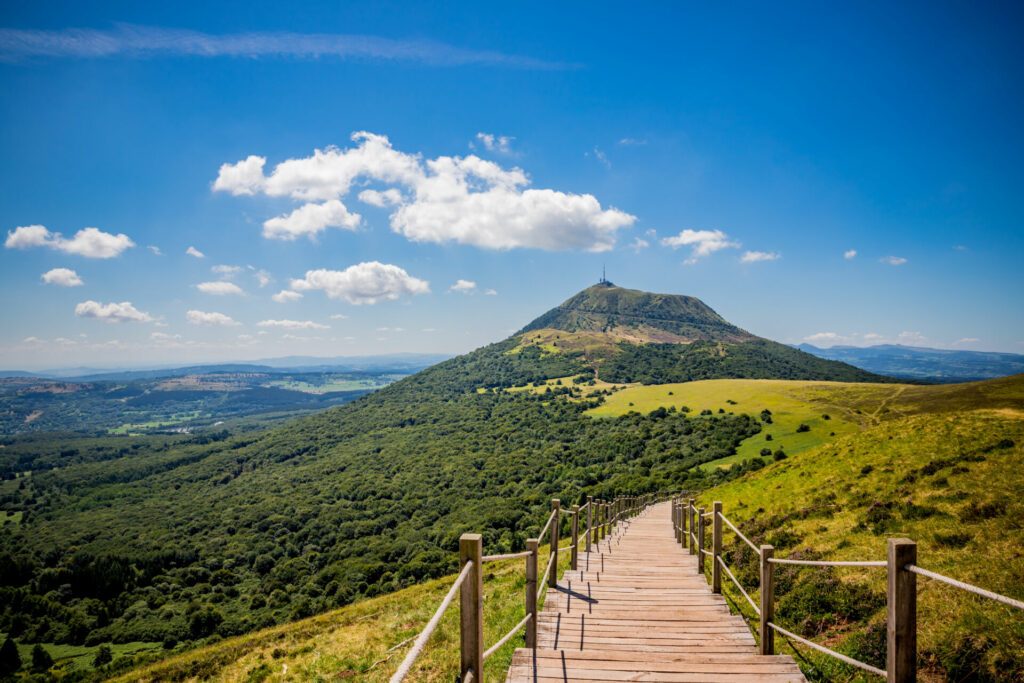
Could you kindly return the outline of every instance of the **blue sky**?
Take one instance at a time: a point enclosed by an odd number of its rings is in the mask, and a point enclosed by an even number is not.
[[[1024,61],[1020,5],[987,3],[791,3],[527,4],[491,8],[477,4],[325,3],[286,13],[278,3],[180,4],[6,2],[0,10],[0,303],[0,366],[130,365],[300,355],[349,355],[404,351],[459,352],[499,339],[607,273],[623,287],[696,295],[744,329],[781,341],[866,344],[882,342],[1024,352],[1022,189]]]

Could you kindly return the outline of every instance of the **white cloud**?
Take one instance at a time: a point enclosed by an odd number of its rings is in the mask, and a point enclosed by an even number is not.
[[[238,285],[231,282],[223,281],[215,281],[211,282],[204,282],[195,286],[201,293],[220,296],[227,295],[241,295],[245,293]]]
[[[253,195],[261,191],[265,180],[263,170],[267,158],[254,155],[250,155],[245,159],[234,164],[222,164],[219,170],[218,176],[213,185],[213,191],[226,191],[236,196],[243,195]]]
[[[485,65],[532,69],[568,69],[577,66],[488,50],[468,49],[432,40],[397,39],[366,35],[327,33],[257,32],[213,34],[186,29],[118,23],[111,29],[67,28],[52,30],[0,28],[0,62],[37,57],[64,58],[143,58],[161,55],[209,58],[222,57],[253,59],[278,56],[310,59],[325,58],[409,62],[441,67],[468,65]]]
[[[344,314],[333,314],[328,317],[333,320],[341,320],[348,319],[349,316],[348,316]]]
[[[423,328],[421,331],[425,333],[433,333],[437,331],[436,328]]]
[[[676,249],[686,246],[692,247],[690,256],[684,263],[691,264],[718,251],[729,248],[739,248],[741,244],[730,239],[727,234],[720,230],[700,230],[684,229],[678,235],[661,239],[661,244]]]
[[[490,133],[477,132],[476,139],[488,152],[495,152],[503,154],[508,154],[512,153],[511,144],[515,138],[508,136],[489,134]]]
[[[213,272],[220,275],[224,278],[230,278],[235,276],[243,270],[240,266],[226,265],[216,265],[211,268],[212,273]]]
[[[139,311],[128,301],[117,303],[102,304],[93,300],[89,300],[75,305],[75,315],[80,317],[96,319],[111,323],[132,322],[150,322],[154,319],[147,313]]]
[[[205,258],[205,254],[197,249],[193,246],[189,246],[186,251],[186,254],[196,258],[201,259]]]
[[[809,335],[803,338],[803,341],[818,346],[830,346],[838,344],[845,344],[849,342],[849,338],[834,332],[821,332]]]
[[[593,155],[606,169],[610,169],[612,165],[606,154],[602,150],[597,147],[593,147]]]
[[[468,294],[472,293],[476,290],[477,286],[476,282],[459,278],[449,289],[450,292],[456,292],[464,294]]]
[[[269,273],[265,270],[256,270],[251,267],[249,268],[255,270],[254,275],[260,288],[265,287],[273,281],[273,279]]]
[[[157,342],[174,342],[182,339],[182,335],[160,332],[152,332],[150,335],[150,339]]]
[[[741,256],[740,261],[744,263],[752,263],[778,260],[782,256],[776,252],[752,251],[747,251]]]
[[[263,320],[256,324],[260,327],[269,328],[298,329],[329,329],[329,326],[311,321],[299,321],[283,319],[281,320]]]
[[[897,256],[887,256],[880,259],[881,263],[892,266],[900,266],[905,264],[909,261],[906,258]]]
[[[647,240],[639,237],[635,237],[633,242],[630,246],[630,248],[637,252],[647,248],[650,246],[650,242]]]
[[[377,332],[385,332],[402,333],[406,331],[405,328],[399,327],[391,327],[384,326],[378,327],[376,329]]]
[[[905,345],[912,345],[921,346],[928,343],[928,338],[916,331],[902,331],[897,336],[897,343]]]
[[[188,310],[186,313],[186,318],[189,324],[204,326],[236,326],[240,324],[227,315],[217,312],[207,312],[196,310]]]
[[[264,221],[263,235],[268,238],[292,241],[302,237],[314,238],[318,233],[330,227],[352,230],[357,229],[361,221],[361,215],[349,212],[340,200],[329,200],[320,204],[306,204],[287,214]]]
[[[269,176],[248,177],[242,187],[276,197],[286,196],[306,203],[288,215],[271,219],[264,224],[265,236],[290,240],[334,226],[352,229],[358,225],[358,214],[350,213],[341,201],[359,179],[401,186],[406,189],[364,190],[359,195],[364,202],[376,205],[384,203],[395,207],[389,219],[392,230],[415,242],[455,242],[490,249],[534,248],[550,250],[580,249],[603,252],[613,247],[617,231],[635,223],[636,217],[613,208],[604,209],[593,195],[529,188],[528,176],[518,168],[507,169],[476,156],[427,159],[395,150],[386,136],[357,132],[351,137],[357,146],[344,150],[333,148],[315,151],[311,157],[287,160],[277,165]],[[238,193],[237,168],[249,161],[223,165],[213,189]]]
[[[79,275],[73,270],[65,268],[56,268],[48,271],[41,276],[42,281],[47,284],[53,284],[65,287],[71,287],[80,286],[84,284]]]
[[[302,294],[298,292],[290,290],[282,290],[270,298],[277,303],[285,303],[298,300],[303,298]]]
[[[146,248],[154,254],[154,255],[161,256],[163,255],[161,250],[158,246],[152,245],[150,245]]]
[[[484,295],[489,296],[497,296],[498,292],[494,289],[488,289],[484,291]]]
[[[644,146],[649,142],[645,139],[639,138],[626,137],[619,140],[618,144],[622,146]]]
[[[855,258],[858,254],[857,250],[853,249],[848,249],[843,254],[843,258],[847,260],[851,260]]]
[[[9,231],[4,246],[9,249],[24,249],[36,247],[45,247],[88,258],[106,259],[118,256],[124,251],[136,245],[126,234],[113,234],[104,232],[94,227],[88,227],[78,231],[71,239],[64,238],[61,233],[51,232],[43,225],[19,226],[13,231]]]
[[[960,339],[953,343],[954,346],[967,345],[971,345],[976,344],[981,342],[981,339],[972,337],[966,337]]]
[[[361,191],[358,195],[359,200],[363,202],[380,208],[397,205],[403,202],[403,197],[400,191],[394,188],[390,188],[383,191],[372,190],[372,189]]]
[[[343,299],[354,305],[373,304],[389,300],[395,300],[404,295],[426,294],[430,291],[428,282],[410,275],[403,269],[395,265],[372,261],[351,266],[342,271],[322,269],[307,271],[304,278],[291,280],[291,288],[298,291],[321,290],[331,299]]]

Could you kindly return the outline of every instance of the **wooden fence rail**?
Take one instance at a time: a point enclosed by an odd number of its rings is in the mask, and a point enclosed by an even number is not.
[[[917,574],[1024,611],[1024,602],[953,579],[917,566],[917,545],[913,540],[898,538],[887,540],[887,560],[867,561],[818,561],[775,558],[772,545],[755,545],[723,514],[721,502],[714,502],[711,513],[697,507],[694,498],[673,497],[672,502],[672,521],[676,541],[697,556],[698,573],[704,574],[704,556],[712,559],[711,583],[713,592],[721,593],[721,572],[725,572],[758,616],[758,631],[761,655],[775,654],[774,636],[776,632],[791,640],[837,659],[845,663],[884,678],[890,683],[910,683],[916,680],[917,648]],[[774,622],[774,567],[781,564],[814,567],[868,567],[885,568],[887,572],[887,638],[886,669],[882,670],[794,634]],[[759,605],[754,601],[727,566],[723,554],[723,533],[725,525],[758,554],[760,583]],[[709,517],[712,521],[711,551],[706,549],[706,521]]]
[[[430,620],[417,637],[413,646],[391,678],[391,683],[401,683],[412,668],[458,591],[460,598],[460,682],[465,683],[483,683],[483,663],[524,628],[525,646],[537,650],[537,607],[547,587],[555,587],[557,583],[562,515],[570,517],[571,535],[569,539],[570,569],[577,570],[579,558],[578,544],[584,540],[584,552],[589,553],[593,544],[608,538],[615,526],[638,514],[649,505],[667,499],[664,494],[647,494],[642,496],[618,497],[611,501],[603,501],[589,497],[582,507],[575,505],[566,512],[557,498],[551,501],[552,510],[537,538],[526,539],[526,551],[483,556],[483,537],[478,534],[463,534],[460,538],[460,573]],[[483,563],[525,559],[525,615],[517,624],[488,648],[484,650],[483,613]],[[549,562],[538,575],[538,556],[540,546],[549,534]],[[580,531],[581,515],[586,510],[585,531]],[[543,582],[538,591],[538,580]]]

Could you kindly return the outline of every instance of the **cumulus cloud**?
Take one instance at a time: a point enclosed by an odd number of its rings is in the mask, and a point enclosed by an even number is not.
[[[892,266],[900,266],[905,264],[909,261],[905,257],[893,256],[889,255],[891,256],[886,256],[880,259],[881,263]]]
[[[778,260],[782,256],[776,252],[752,251],[747,251],[741,256],[740,261],[744,263],[752,263]]]
[[[158,246],[150,245],[146,248],[153,254],[158,256],[162,256],[163,254],[161,250]]]
[[[348,316],[344,314],[333,314],[328,317],[333,320],[341,320],[348,319],[349,316]]]
[[[275,302],[280,303],[285,303],[298,300],[303,298],[302,294],[298,292],[290,290],[283,290],[274,295],[270,298]]]
[[[102,304],[93,300],[89,300],[75,305],[75,315],[79,317],[96,319],[111,323],[132,322],[150,322],[154,319],[150,315],[135,308],[132,303],[127,301],[116,303]]]
[[[511,147],[511,143],[516,138],[508,136],[491,134],[490,133],[478,132],[475,137],[477,142],[484,147],[486,151],[504,154],[509,154],[512,152]]]
[[[193,246],[189,246],[186,250],[186,254],[196,258],[201,259],[205,258],[205,254],[197,249]]]
[[[496,296],[499,294],[498,293],[495,289],[491,288],[484,291],[484,295],[487,296]]]
[[[349,212],[340,200],[330,200],[320,204],[306,204],[287,214],[264,221],[263,235],[268,238],[292,241],[302,237],[314,238],[317,234],[329,227],[354,230],[359,226],[361,219],[359,214]]]
[[[370,181],[399,187],[360,191],[359,198],[367,204],[393,207],[389,220],[392,230],[415,242],[453,242],[491,249],[534,248],[553,250],[579,249],[598,252],[613,248],[617,232],[634,224],[636,217],[613,208],[603,208],[593,195],[530,188],[528,176],[519,168],[508,169],[475,156],[426,159],[394,149],[386,136],[359,131],[351,137],[357,146],[344,150],[333,147],[316,151],[310,157],[282,161],[266,176],[261,165],[257,178],[251,158],[222,166],[213,189],[238,194],[261,193],[274,197],[289,197],[304,204],[288,215],[272,218],[263,225],[266,237],[285,239],[314,235],[327,227],[356,228],[360,217],[349,211],[342,202],[357,181]]]
[[[9,249],[24,249],[38,247],[45,247],[88,258],[106,259],[118,256],[124,251],[136,245],[126,234],[111,234],[94,227],[88,227],[78,231],[71,239],[67,239],[60,233],[52,232],[42,225],[19,226],[13,231],[9,231],[4,246]]]
[[[476,290],[477,286],[476,282],[459,278],[449,289],[450,292],[456,292],[464,294],[468,294],[472,293]]]
[[[848,249],[843,254],[843,258],[847,260],[851,260],[855,258],[858,254],[857,249]]]
[[[329,329],[329,326],[307,320],[303,321],[289,320],[285,319],[279,320],[274,320],[263,320],[256,324],[260,327],[269,328],[296,329],[318,329],[320,330]]]
[[[304,278],[291,280],[291,289],[298,291],[321,290],[331,299],[343,299],[354,305],[366,304],[370,305],[389,300],[395,300],[404,295],[426,294],[430,291],[428,282],[410,275],[403,269],[395,265],[372,261],[351,266],[342,271],[322,269],[307,271]]]
[[[196,310],[187,310],[186,317],[188,323],[201,326],[236,326],[240,324],[226,314],[215,312],[207,312]]]
[[[56,268],[48,271],[41,276],[42,281],[47,284],[52,284],[65,287],[71,287],[80,286],[84,284],[79,275],[73,270],[65,268]]]
[[[730,239],[727,234],[720,230],[700,230],[684,229],[677,235],[661,239],[661,244],[676,249],[683,247],[691,247],[690,257],[684,263],[693,264],[699,260],[721,250],[729,248],[739,248],[741,244]]]
[[[362,191],[358,195],[359,200],[367,204],[381,208],[397,205],[403,202],[403,197],[400,191],[394,188],[390,188],[383,191],[372,190],[372,189]]]
[[[272,276],[265,270],[256,270],[250,266],[250,269],[254,270],[253,274],[256,279],[258,286],[261,288],[265,287],[272,282]]]
[[[237,284],[226,281],[202,282],[195,287],[202,293],[220,296],[227,295],[241,295],[245,293]]]
[[[639,237],[635,237],[633,242],[630,244],[630,248],[637,252],[644,250],[650,246],[650,242],[647,240]]]

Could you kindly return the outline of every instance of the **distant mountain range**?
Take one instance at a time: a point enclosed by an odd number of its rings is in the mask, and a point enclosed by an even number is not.
[[[962,382],[988,379],[1024,373],[1024,355],[1018,354],[961,350],[948,350],[897,345],[879,345],[867,347],[839,346],[821,348],[808,344],[799,344],[796,348],[824,359],[841,361],[871,372],[893,377],[936,382]]]
[[[451,354],[433,354],[402,353],[385,355],[324,357],[308,356],[291,356],[257,360],[250,362],[237,362],[202,364],[185,366],[155,366],[136,368],[104,368],[76,367],[51,369],[34,372],[15,370],[0,370],[0,378],[38,378],[83,381],[126,381],[201,374],[255,372],[259,373],[292,372],[362,372],[411,374],[449,358]]]

